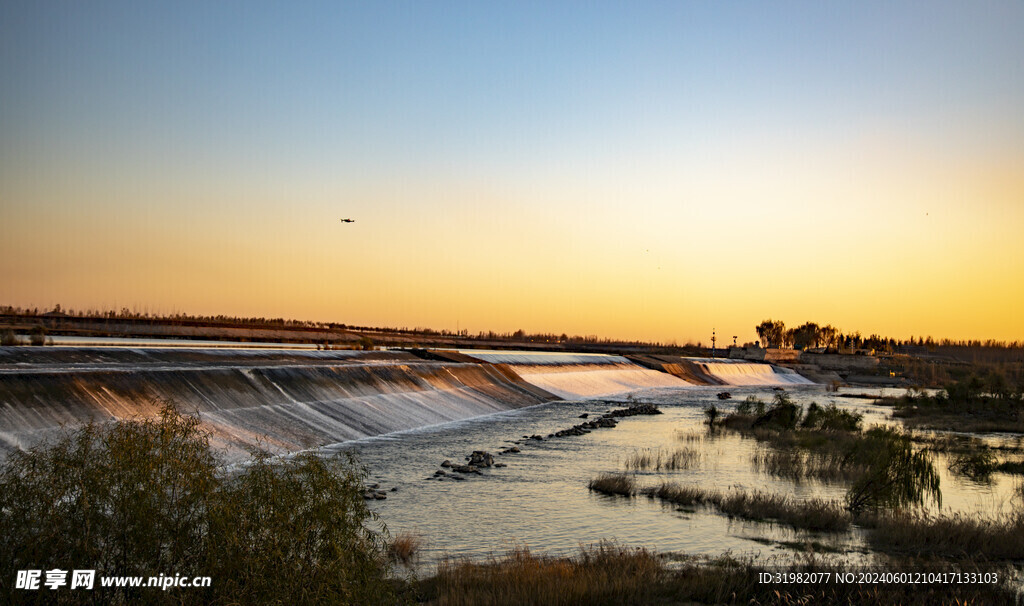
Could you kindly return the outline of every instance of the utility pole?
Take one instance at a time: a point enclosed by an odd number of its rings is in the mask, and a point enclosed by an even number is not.
[[[716,352],[715,348],[716,340],[715,329],[713,328],[712,336],[711,340],[712,344],[712,349],[711,356],[713,360],[716,356]]]

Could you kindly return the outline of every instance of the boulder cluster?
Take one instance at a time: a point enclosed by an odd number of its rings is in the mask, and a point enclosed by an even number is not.
[[[626,417],[640,415],[654,415],[663,414],[654,404],[634,404],[627,408],[614,410],[602,416],[607,418]]]
[[[662,413],[656,406],[649,404],[633,404],[627,408],[611,410],[592,420],[548,434],[548,438],[583,435],[600,428],[613,428],[617,426],[617,418],[639,415],[653,415]],[[494,456],[487,452],[478,450],[465,457],[466,464],[457,464],[445,459],[440,466],[445,469],[436,470],[431,478],[440,480],[446,478],[454,480],[464,480],[467,474],[481,474],[481,469],[493,467],[498,468],[507,466],[505,463],[495,462]],[[514,444],[525,444],[531,441],[543,441],[545,437],[536,434],[522,436],[522,440]],[[514,445],[500,450],[498,455],[521,453],[519,446]],[[584,413],[579,418],[587,419],[589,415]]]
[[[468,464],[456,464],[447,459],[441,463],[441,467],[449,469],[453,472],[461,474],[480,474],[482,468],[496,467],[497,468],[507,466],[503,463],[495,462],[493,455],[485,451],[475,451],[465,458]],[[439,479],[447,476],[456,479],[464,479],[457,476],[452,475],[443,470],[439,470],[434,473],[434,477]],[[519,452],[518,448],[512,447],[515,449],[507,449],[501,452]]]
[[[614,418],[608,417],[601,417],[593,421],[589,421],[569,428],[557,431],[549,435],[549,437],[559,437],[584,435],[594,429],[601,428],[612,428],[617,426],[617,422]]]
[[[366,500],[383,500],[387,498],[385,490],[381,489],[379,483],[375,483],[366,486],[362,497]],[[397,492],[397,487],[391,489],[391,492]]]
[[[649,404],[638,404],[622,409],[618,409],[607,412],[597,419],[579,424],[569,428],[558,431],[548,435],[549,438],[554,437],[577,436],[587,434],[594,429],[603,428],[613,428],[617,426],[616,418],[638,415],[646,415],[663,414],[656,406]],[[582,414],[579,418],[587,418],[588,414]]]

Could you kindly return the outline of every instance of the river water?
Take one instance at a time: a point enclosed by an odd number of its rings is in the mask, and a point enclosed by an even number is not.
[[[421,566],[429,566],[444,556],[482,559],[520,545],[545,554],[564,555],[605,539],[666,552],[707,555],[729,553],[763,558],[788,557],[794,541],[811,540],[854,561],[867,553],[861,532],[813,534],[778,525],[732,520],[709,509],[667,506],[645,497],[612,497],[589,491],[587,483],[602,472],[623,472],[626,458],[639,449],[698,449],[698,463],[686,470],[636,472],[639,487],[670,481],[723,490],[760,490],[806,498],[842,499],[848,485],[805,481],[798,483],[754,471],[750,458],[762,447],[756,441],[726,432],[713,439],[706,436],[703,408],[711,403],[727,411],[750,394],[768,402],[775,394],[770,388],[728,388],[734,399],[723,403],[715,396],[722,388],[654,388],[604,400],[559,401],[467,420],[334,445],[325,451],[353,450],[389,498],[370,502],[391,533],[410,532],[422,538]],[[949,474],[945,458],[938,456],[935,464],[942,477],[943,513],[959,512],[988,517],[1012,510],[1016,478],[998,473],[989,484],[974,482]],[[633,402],[655,402],[665,414],[622,418],[616,428],[596,429],[587,435],[547,438],[550,433],[581,423],[580,414],[595,416]],[[821,386],[786,388],[798,405],[834,403],[865,414],[865,426],[890,422],[887,409],[827,392]],[[468,475],[461,481],[433,478],[443,460],[461,463],[474,450],[486,450],[507,467],[484,469],[481,475]],[[498,455],[500,450],[517,444],[522,452]],[[534,434],[546,437],[541,441],[523,439]]]

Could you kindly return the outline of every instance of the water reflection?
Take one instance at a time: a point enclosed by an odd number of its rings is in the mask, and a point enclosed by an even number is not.
[[[669,481],[720,490],[760,490],[807,498],[843,499],[847,484],[816,481],[795,482],[755,471],[750,458],[762,445],[729,431],[708,436],[702,408],[712,404],[729,411],[749,394],[769,402],[775,392],[764,388],[730,388],[734,399],[724,404],[715,397],[719,389],[648,389],[635,394],[636,401],[658,403],[664,415],[621,418],[616,428],[592,430],[588,435],[525,441],[524,436],[548,434],[580,423],[579,415],[595,416],[626,404],[591,401],[556,402],[455,423],[337,445],[332,448],[354,450],[383,490],[398,489],[385,500],[371,503],[392,532],[411,531],[425,539],[421,563],[429,565],[443,555],[482,558],[520,544],[553,555],[574,553],[579,545],[610,539],[663,552],[715,555],[725,552],[762,557],[791,551],[795,544],[814,542],[817,549],[842,552],[857,560],[866,553],[862,533],[815,534],[773,524],[738,522],[709,509],[672,507],[648,498],[611,497],[589,491],[586,483],[601,472],[623,471],[627,457],[641,449],[696,449],[700,459],[687,469],[635,472],[639,487]],[[942,479],[942,513],[961,512],[988,516],[1012,510],[1015,478],[997,473],[989,483],[973,482],[949,473],[945,454],[935,460]],[[815,400],[864,413],[865,425],[894,423],[888,409],[813,387],[788,388],[793,401],[805,407]],[[474,450],[487,450],[508,467],[486,469],[461,481],[432,476],[446,458],[458,464]],[[519,440],[520,454],[496,454]]]

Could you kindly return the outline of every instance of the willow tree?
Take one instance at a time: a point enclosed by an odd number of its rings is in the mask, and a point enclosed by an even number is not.
[[[868,509],[897,509],[913,506],[921,506],[929,498],[941,507],[940,479],[927,450],[915,450],[908,436],[897,430],[875,426],[865,434],[867,438],[860,456],[866,456],[869,462],[867,471],[855,482],[846,495],[847,508],[855,513]]]

